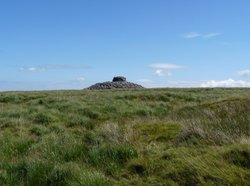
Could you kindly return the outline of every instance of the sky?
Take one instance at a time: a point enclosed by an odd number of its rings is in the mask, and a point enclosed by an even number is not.
[[[125,76],[128,81],[140,84],[148,88],[159,87],[250,87],[250,14],[249,10],[250,0],[131,0],[21,0],[0,0],[0,91],[31,90],[80,89],[85,88],[97,82],[111,81],[114,76]]]

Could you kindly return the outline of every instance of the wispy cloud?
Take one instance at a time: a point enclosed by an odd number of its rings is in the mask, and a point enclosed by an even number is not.
[[[174,64],[164,63],[157,63],[153,64],[150,64],[149,67],[159,69],[179,69],[184,67],[179,65]]]
[[[155,82],[154,81],[150,79],[142,78],[143,79],[138,79],[136,82],[144,87],[149,88],[155,87],[154,86]]]
[[[138,79],[137,82],[142,83],[153,83],[153,81],[149,79]]]
[[[78,77],[77,80],[78,81],[82,82],[86,80],[84,77]]]
[[[141,83],[146,87],[151,88],[163,88],[167,87],[176,88],[193,88],[198,87],[205,88],[224,87],[228,88],[233,87],[250,87],[250,82],[248,81],[238,80],[234,80],[230,78],[231,79],[223,80],[217,80],[199,81],[185,81],[181,80],[173,81],[158,81],[140,82]]]
[[[218,81],[214,80],[207,81],[202,83],[201,86],[202,87],[250,87],[250,82],[245,81],[241,80],[234,80],[230,78],[230,79]]]
[[[189,88],[194,87],[199,87],[201,82],[197,81],[190,81],[178,80],[176,81],[168,81],[167,83],[169,87],[173,87],[184,88],[191,87]]]
[[[201,34],[197,32],[192,32],[188,33],[181,36],[186,39],[191,39],[196,38],[201,36]]]
[[[161,81],[157,80],[153,81],[151,80],[145,79],[145,82],[144,80],[143,78],[141,82],[141,80],[136,81],[145,87],[150,88],[164,88],[168,87],[175,88],[196,87],[200,87],[201,83],[200,81],[181,81],[183,80],[175,81],[167,81],[163,80],[165,81],[159,80]]]
[[[65,70],[80,69],[88,69],[91,67],[87,65],[68,64],[49,64],[51,65],[47,65],[48,70],[49,69],[61,70]]]
[[[215,37],[221,35],[221,33],[215,32],[214,33],[210,33],[202,35],[203,38],[210,38]]]
[[[87,69],[91,67],[84,65],[80,65],[64,64],[49,64],[47,65],[30,66],[23,66],[19,68],[19,71],[24,71],[35,72],[51,70],[66,70],[83,69]]]
[[[168,70],[179,69],[184,68],[183,66],[175,64],[165,63],[155,63],[153,64],[147,65],[151,68],[156,69],[154,72],[154,75],[159,77],[170,76],[173,74]]]
[[[19,71],[27,71],[31,72],[46,71],[47,69],[47,68],[40,66],[35,66],[37,67],[33,66],[34,67],[30,66],[32,67],[21,67],[20,66]]]
[[[221,33],[217,32],[213,32],[204,34],[197,32],[192,32],[182,35],[182,38],[187,39],[203,38],[206,39],[215,37],[221,35]]]
[[[242,77],[250,77],[250,70],[243,70],[239,72],[239,75]]]

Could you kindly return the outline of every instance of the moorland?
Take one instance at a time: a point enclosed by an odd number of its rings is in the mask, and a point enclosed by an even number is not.
[[[0,185],[38,186],[51,185],[80,185],[92,186],[99,185],[156,185],[160,186],[167,185],[250,185],[250,89],[238,88],[205,88],[167,89],[113,90],[98,91],[80,90],[17,92],[0,92]]]

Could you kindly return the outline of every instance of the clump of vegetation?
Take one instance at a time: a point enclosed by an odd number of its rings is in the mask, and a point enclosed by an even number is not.
[[[233,148],[224,153],[223,156],[226,161],[237,166],[242,167],[248,169],[250,169],[250,147],[248,146],[242,146],[242,145]]]
[[[47,125],[53,122],[55,119],[50,113],[39,113],[35,116],[34,121],[34,122],[39,124],[46,125]]]
[[[91,186],[98,185],[102,186],[109,185],[242,185],[250,185],[250,123],[250,89],[140,89],[136,90],[79,91],[12,92],[0,93],[0,185],[87,185]]]

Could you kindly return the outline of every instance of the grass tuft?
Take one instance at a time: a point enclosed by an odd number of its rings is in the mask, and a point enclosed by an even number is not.
[[[241,166],[239,167],[250,169],[250,150],[249,146],[238,146],[231,149],[225,153],[224,152],[223,158],[228,162],[237,166]]]

